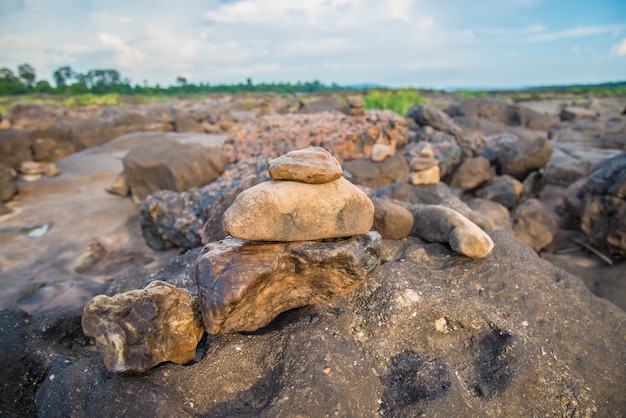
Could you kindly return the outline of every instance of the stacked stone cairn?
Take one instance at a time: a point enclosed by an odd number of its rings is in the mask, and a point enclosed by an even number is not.
[[[220,241],[209,243],[202,250],[194,268],[198,294],[157,280],[145,288],[108,297],[103,295],[97,296],[84,307],[83,328],[86,335],[94,337],[107,369],[114,373],[145,371],[166,360],[183,364],[195,358],[197,345],[205,331],[212,335],[245,331],[252,332],[267,325],[281,313],[290,309],[333,299],[348,294],[373,273],[379,262],[381,237],[378,232],[370,231],[374,221],[374,205],[366,195],[342,176],[342,168],[336,159],[322,148],[309,148],[292,152],[270,161],[269,166],[271,180],[242,191],[223,217],[223,228],[230,236]]]
[[[440,170],[438,164],[438,160],[434,158],[433,152],[429,147],[420,152],[420,156],[413,158],[410,162],[410,168],[411,172],[409,178],[410,183],[414,185],[433,184],[437,184],[440,180]]]
[[[365,103],[364,99],[360,96],[347,96],[346,100],[348,107],[345,113],[351,116],[359,116],[365,114]]]

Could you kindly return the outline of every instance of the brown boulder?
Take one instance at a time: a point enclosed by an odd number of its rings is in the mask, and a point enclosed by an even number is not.
[[[372,273],[378,264],[381,238],[377,232],[368,233],[347,239],[329,242],[306,241],[287,243],[253,243],[231,238],[206,245],[197,261],[196,274],[201,302],[202,321],[207,332],[211,334],[221,334],[245,331],[254,331],[267,325],[281,313],[294,308],[338,298],[351,292]]]
[[[3,164],[0,164],[0,202],[4,202],[8,201],[17,193],[17,189],[13,180],[16,174],[14,170],[10,168]]]
[[[489,160],[482,157],[477,157],[473,158],[468,158],[459,165],[453,174],[451,179],[450,186],[454,188],[458,188],[465,191],[474,189],[492,178],[492,172]]]
[[[515,212],[513,219],[513,231],[515,236],[538,252],[551,243],[559,227],[560,220],[557,214],[551,210],[548,206],[536,199],[528,199],[521,204]]]
[[[187,291],[161,281],[156,281],[149,284],[145,289],[126,292],[110,297],[103,295],[97,296],[85,305],[82,322],[85,335],[95,337],[98,349],[108,370],[114,373],[131,372],[143,372],[160,363],[168,361],[184,364],[194,359],[197,345],[203,334],[203,330],[195,300]]]
[[[219,177],[228,163],[228,158],[216,147],[211,148],[192,143],[181,143],[175,140],[158,139],[140,145],[129,151],[123,159],[124,171],[128,185],[135,201],[141,203],[150,193],[160,190],[184,191],[211,182]]]
[[[389,199],[379,198],[373,199],[375,211],[374,214],[374,223],[372,229],[380,233],[384,239],[393,239],[397,240],[405,238],[411,233],[414,221],[412,213],[402,206]]]
[[[31,146],[33,141],[31,135],[27,132],[15,129],[9,129],[5,130],[0,130],[0,163],[17,170],[22,162],[32,160]]]
[[[373,161],[369,158],[360,158],[344,162],[343,167],[348,173],[349,179],[356,184],[371,188],[377,188],[401,181],[407,181],[409,174],[409,168],[407,162],[401,154],[388,157],[379,162]]]
[[[509,104],[498,100],[486,98],[480,98],[482,99],[466,100],[458,104],[453,105],[445,111],[453,117],[473,117],[489,119],[511,126],[521,126],[529,129],[547,131],[554,121],[550,116],[536,111],[526,106]]]

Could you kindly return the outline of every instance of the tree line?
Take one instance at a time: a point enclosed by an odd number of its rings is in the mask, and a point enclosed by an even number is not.
[[[237,84],[229,84],[189,83],[186,77],[180,75],[176,77],[176,83],[172,85],[163,87],[158,84],[150,86],[145,81],[143,85],[137,84],[132,84],[128,78],[123,78],[118,70],[112,69],[93,69],[83,73],[77,72],[69,66],[63,66],[56,69],[52,75],[54,86],[45,80],[37,80],[35,68],[29,64],[25,63],[16,67],[16,71],[6,67],[0,68],[0,95],[18,95],[36,93],[72,95],[87,94],[102,94],[115,93],[127,95],[186,95],[216,93],[260,92],[272,92],[286,94],[345,90],[346,88],[333,83],[328,85],[316,80],[309,82],[285,83],[253,83],[250,78]]]

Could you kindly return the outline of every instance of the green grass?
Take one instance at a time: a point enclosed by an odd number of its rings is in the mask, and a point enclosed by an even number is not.
[[[421,96],[417,90],[412,89],[384,90],[379,89],[371,90],[364,96],[366,110],[367,109],[371,109],[390,110],[404,117],[410,108],[418,104],[427,102],[428,101],[425,97]]]
[[[37,94],[13,96],[0,96],[0,114],[7,115],[12,111],[13,107],[19,104],[56,104],[68,108],[74,109],[90,105],[109,106],[118,106],[128,104],[133,104],[148,105],[160,101],[175,100],[177,97],[162,95],[144,95],[126,96],[115,93],[100,95],[91,94],[71,95],[51,95]]]

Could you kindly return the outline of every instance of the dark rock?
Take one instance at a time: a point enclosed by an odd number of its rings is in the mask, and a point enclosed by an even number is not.
[[[186,291],[192,295],[197,295],[198,288],[193,272],[193,268],[202,248],[198,247],[178,256],[173,259],[156,273],[152,274],[144,268],[137,266],[131,266],[116,276],[104,293],[108,296],[113,296],[117,294],[133,290],[144,288],[154,281],[160,281],[168,283]]]
[[[510,210],[512,208],[517,204],[519,197],[523,190],[523,184],[518,180],[508,175],[501,175],[503,176],[498,176],[489,181],[485,186],[476,191],[476,196],[481,198],[490,200],[501,204]]]
[[[559,216],[543,203],[536,199],[528,199],[521,204],[517,209],[513,217],[513,231],[516,237],[531,247],[536,251],[539,251],[552,242],[553,238],[559,227]]]
[[[349,174],[348,176],[351,182],[371,188],[379,188],[394,183],[407,180],[409,175],[409,168],[404,156],[397,154],[386,158],[380,162],[375,162],[368,158],[362,158],[344,162],[343,167]]]
[[[33,158],[31,150],[31,146],[33,141],[32,136],[27,132],[15,129],[7,129],[5,130],[0,130],[0,163],[13,169],[17,170],[22,162],[27,161],[32,161]]]
[[[15,172],[13,169],[3,164],[0,164],[0,202],[4,202],[8,201],[17,193],[17,189],[14,182]]]
[[[201,241],[203,245],[224,239],[227,235],[224,231],[223,226],[223,215],[232,205],[240,193],[262,182],[258,177],[251,175],[242,181],[235,189],[227,191],[225,195],[221,197],[213,204],[213,208],[210,212],[209,217],[203,226],[201,232]]]
[[[186,291],[164,282],[154,281],[144,289],[128,291],[111,297],[103,295],[96,296],[84,306],[82,325],[85,335],[95,338],[98,350],[103,357],[105,366],[111,373],[143,372],[162,362],[169,361],[181,364],[187,363],[195,358],[196,347],[204,332],[201,322],[196,299]]]
[[[500,174],[508,174],[518,179],[522,180],[531,172],[539,169],[545,166],[550,160],[553,150],[552,146],[546,138],[541,136],[534,139],[524,138],[519,138],[513,135],[507,134],[500,134],[484,138],[484,146],[479,147],[479,154],[493,163],[495,163]]]
[[[35,400],[36,392],[43,381],[55,378],[49,373],[52,363],[59,362],[66,368],[75,359],[86,357],[94,354],[84,348],[90,345],[90,340],[82,334],[79,311],[56,310],[48,314],[33,316],[17,308],[10,308],[0,312],[0,393],[0,415],[10,417],[34,417],[38,415]]]
[[[584,119],[592,119],[597,117],[598,113],[594,111],[584,108],[573,106],[569,106],[562,109],[559,116],[562,121],[568,121]]]
[[[158,250],[163,250],[178,247],[190,249],[202,246],[201,237],[202,228],[211,215],[213,209],[223,201],[225,195],[234,189],[246,178],[252,175],[257,177],[261,180],[268,180],[267,169],[267,159],[262,156],[241,161],[234,165],[229,166],[217,180],[200,188],[193,188],[187,192],[178,193],[170,191],[161,191],[151,194],[140,206],[140,223],[143,236],[149,246]]]
[[[590,175],[593,170],[594,165],[590,162],[579,158],[575,158],[558,148],[555,148],[549,163],[545,166],[544,173],[545,183],[566,187],[583,177]]]
[[[472,210],[480,214],[485,218],[490,220],[494,230],[503,229],[512,233],[511,217],[508,208],[495,201],[479,198],[474,198],[466,202]]]
[[[383,241],[383,252],[390,255],[374,275],[347,297],[283,313],[265,329],[253,333],[210,336],[200,344],[196,361],[186,367],[168,362],[140,376],[109,375],[98,357],[67,361],[52,353],[48,372],[43,371],[32,384],[30,394],[36,391],[36,404],[28,394],[21,398],[16,392],[2,392],[8,415],[17,415],[25,403],[13,405],[14,399],[29,399],[33,416],[209,416],[213,417],[315,415],[362,416],[592,416],[616,417],[625,415],[626,394],[619,389],[626,385],[626,351],[623,344],[626,322],[626,314],[608,301],[593,296],[579,279],[538,258],[535,252],[502,230],[491,235],[496,245],[488,258],[472,259],[454,254],[446,244],[427,244],[416,238]],[[9,360],[19,365],[32,360],[31,329],[10,326],[10,334],[23,333],[25,338],[11,356],[2,349],[3,373]],[[25,374],[24,368],[4,386],[11,391]],[[1,333],[4,348],[9,335]]]
[[[552,118],[549,116],[522,105],[514,105],[493,99],[484,99],[467,100],[463,101],[459,104],[455,104],[449,107],[446,111],[451,117],[472,117],[483,118],[497,121],[510,126],[521,126],[529,129],[547,131],[553,122]]]
[[[423,141],[418,142],[412,142],[402,149],[406,160],[410,161],[414,158],[419,157],[422,151],[426,149],[432,149],[434,158],[438,160],[438,163],[441,177],[445,177],[452,173],[457,166],[461,162],[462,152],[461,147],[456,142],[442,141],[444,142],[431,143]]]
[[[232,238],[209,244],[204,247],[197,262],[196,274],[201,302],[202,321],[207,332],[211,334],[220,334],[245,331],[254,331],[267,325],[281,313],[291,309],[344,296],[352,291],[373,272],[379,262],[380,235],[376,232],[369,233],[346,239],[328,242],[308,241],[285,243],[256,243]]]
[[[411,233],[414,221],[412,213],[402,206],[389,199],[381,198],[375,198],[373,201],[375,210],[374,217],[374,221],[372,229],[380,233],[383,239],[393,239],[397,240],[405,238]]]
[[[581,228],[585,233],[590,243],[595,246],[606,249],[620,257],[626,257],[626,152],[597,165],[594,171],[584,185],[579,193],[581,204],[580,216],[581,220]]]
[[[429,104],[419,104],[408,110],[407,117],[414,119],[417,124],[430,126],[438,130],[446,132],[456,137],[460,137],[462,134],[462,130],[452,119],[449,115]]]
[[[603,148],[626,150],[626,132],[622,132],[618,133],[613,133],[601,134],[597,136],[598,145]]]
[[[139,145],[128,152],[123,159],[124,173],[127,182],[134,199],[138,202],[143,201],[150,193],[160,190],[170,190],[180,192],[212,182],[219,177],[228,163],[228,157],[219,151],[218,147],[211,148],[192,143],[183,143],[173,140],[161,139]]]
[[[466,191],[474,189],[478,187],[485,182],[490,180],[493,176],[489,160],[483,157],[468,158],[460,164],[453,173],[450,183],[451,187],[460,189]]]

